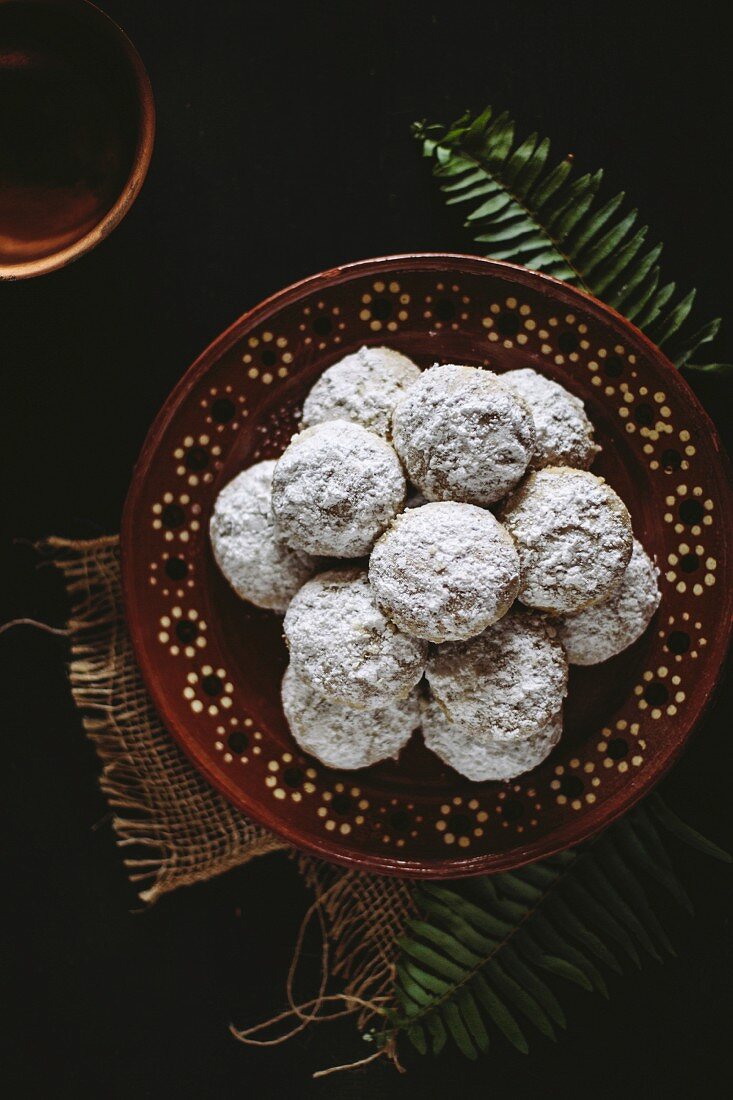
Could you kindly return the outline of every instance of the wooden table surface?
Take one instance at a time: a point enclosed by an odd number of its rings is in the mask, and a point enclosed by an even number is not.
[[[41,279],[0,287],[0,355],[5,389],[2,403],[3,507],[1,622],[23,614],[62,624],[64,596],[52,570],[38,570],[27,540],[51,533],[88,537],[116,530],[132,465],[153,416],[177,378],[203,347],[241,312],[287,282],[347,260],[411,249],[471,249],[457,216],[445,208],[409,134],[414,118],[446,119],[490,101],[514,112],[523,131],[548,133],[558,155],[571,151],[582,169],[604,166],[609,189],[624,189],[665,246],[666,269],[682,289],[698,285],[701,321],[730,308],[731,184],[721,164],[731,145],[726,107],[728,44],[713,4],[658,15],[636,4],[385,2],[250,5],[242,0],[109,0],[104,7],[128,30],[149,68],[158,104],[158,138],[149,177],[133,211],[105,244],[75,265]],[[686,1097],[727,1065],[728,869],[688,851],[676,860],[698,911],[691,921],[670,907],[668,918],[678,958],[610,982],[611,1001],[568,991],[569,1030],[555,1046],[539,1038],[526,1059],[499,1044],[477,1065],[448,1053],[436,1061],[406,1054],[407,1076],[385,1067],[313,1083],[311,1071],[364,1054],[350,1023],[319,1029],[276,1051],[252,1051],[231,1040],[226,1025],[254,1021],[280,1009],[290,949],[308,897],[291,864],[280,854],[168,898],[142,913],[122,871],[103,799],[94,784],[97,767],[67,693],[64,641],[21,628],[0,637],[4,778],[1,806],[4,859],[5,986],[8,1095],[16,1098],[73,1095],[81,1100],[308,1097],[433,1097],[458,1088],[484,1096],[498,1088],[516,1100],[552,1097]],[[698,737],[665,785],[668,801],[686,820],[725,845],[731,834],[730,680]],[[724,384],[708,381],[695,387],[731,445],[731,406]],[[717,357],[732,360],[732,316]]]

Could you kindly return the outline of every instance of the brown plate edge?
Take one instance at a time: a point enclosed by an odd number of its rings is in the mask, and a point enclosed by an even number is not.
[[[275,293],[239,317],[202,352],[172,390],[150,428],[134,470],[123,512],[120,540],[123,596],[126,619],[139,669],[162,722],[166,703],[151,671],[140,658],[146,651],[134,611],[135,600],[132,574],[133,514],[147,467],[177,407],[211,365],[230,349],[244,327],[265,319],[278,308],[298,298],[304,290],[341,282],[344,275],[367,274],[402,268],[410,261],[431,271],[453,266],[473,274],[510,272],[520,276],[519,282],[544,282],[552,290],[577,301],[625,328],[668,373],[672,386],[685,396],[710,436],[720,461],[721,487],[730,497],[731,465],[713,423],[686,380],[666,356],[646,335],[618,312],[587,293],[547,275],[517,265],[461,253],[404,253],[353,262],[304,278]],[[203,776],[239,810],[300,850],[337,865],[405,878],[458,878],[498,872],[546,858],[593,837],[631,809],[667,774],[705,718],[717,689],[733,632],[733,591],[726,596],[727,630],[719,646],[719,663],[685,735],[653,774],[627,784],[624,797],[590,810],[586,815],[559,828],[553,835],[509,852],[422,862],[375,855],[352,856],[303,836],[276,815],[252,808],[238,787],[213,768],[197,744],[189,742],[185,728],[173,720],[166,728]],[[733,545],[733,515],[729,502],[722,525],[722,538],[728,556]]]

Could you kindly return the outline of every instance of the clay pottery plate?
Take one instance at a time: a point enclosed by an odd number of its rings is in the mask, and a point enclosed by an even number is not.
[[[391,256],[331,270],[287,288],[246,314],[212,344],[182,378],[154,423],[134,473],[122,530],[123,574],[128,621],[140,667],[162,720],[198,769],[237,807],[294,845],[329,860],[378,872],[418,877],[458,876],[511,868],[579,843],[625,812],[657,782],[682,750],[711,698],[723,662],[733,617],[730,492],[726,464],[712,425],[679,372],[640,332],[613,311],[563,283],[510,265],[456,254]],[[439,763],[416,733],[398,760],[355,772],[331,771],[297,749],[282,713],[278,689],[287,660],[280,617],[245,604],[231,592],[213,563],[207,531],[216,495],[246,465],[280,455],[296,427],[304,396],[325,367],[365,343],[391,345],[425,367],[436,362],[468,363],[498,371],[527,365],[560,382],[584,401],[603,449],[592,469],[606,478],[630,509],[636,535],[660,566],[663,601],[646,635],[624,653],[598,667],[572,669],[562,740],[543,765],[513,782],[471,783]]]

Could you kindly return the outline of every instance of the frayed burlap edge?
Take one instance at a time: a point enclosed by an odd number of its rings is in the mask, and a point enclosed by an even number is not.
[[[117,536],[81,541],[50,538],[37,547],[62,573],[71,604],[68,630],[71,648],[69,675],[72,693],[102,766],[100,785],[113,811],[113,826],[129,876],[143,901],[150,903],[181,886],[203,882],[256,857],[288,847],[283,842],[239,813],[199,775],[163,727],[145,689],[124,620]],[[326,1004],[338,1000],[342,1013],[355,1013],[362,1029],[391,997],[396,942],[413,908],[408,882],[346,870],[300,854],[296,865],[316,898],[303,923],[317,913],[324,936],[322,984],[318,996],[305,1006],[294,1003],[290,979],[288,985],[289,1008],[283,1016],[296,1018],[296,1031],[316,1020],[332,1018]],[[341,978],[344,991],[329,997],[324,992],[331,976]],[[236,1034],[246,1042],[261,1042],[255,1035],[265,1024]],[[288,1034],[264,1040],[265,1045],[282,1041]]]
[[[143,901],[152,902],[174,888],[205,880],[260,855],[285,847],[284,843],[237,812],[192,767],[162,725],[150,701],[137,666],[123,617],[118,538],[110,537],[81,542],[50,538],[42,547],[63,575],[72,607],[68,625],[71,648],[69,675],[72,693],[102,765],[100,784],[114,813],[113,824],[119,846],[126,850],[124,864]]]

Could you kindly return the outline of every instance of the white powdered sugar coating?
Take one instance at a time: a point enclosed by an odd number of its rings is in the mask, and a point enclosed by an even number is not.
[[[526,402],[533,416],[536,433],[535,451],[530,466],[535,469],[547,466],[566,466],[588,469],[601,448],[593,441],[593,426],[586,413],[583,402],[558,383],[547,378],[529,368],[512,370],[501,375],[500,381]]]
[[[397,455],[385,440],[357,424],[342,420],[333,420],[307,429],[295,436],[277,463],[272,483],[272,504],[279,528],[290,546],[315,555],[349,558],[366,555],[406,500],[406,481]]]
[[[465,642],[450,642],[438,647],[428,660],[426,675],[432,694],[450,721],[472,735],[490,736],[498,742],[520,740],[529,736],[559,712],[567,689],[568,663],[562,647],[556,639],[552,628],[540,615],[514,610],[478,636]]]
[[[428,644],[404,634],[387,619],[375,603],[365,570],[353,568],[325,572],[308,581],[293,598],[284,619],[284,630],[294,671],[308,682],[319,693],[335,701],[362,708],[376,705],[380,701],[406,697],[423,675]]]
[[[218,495],[210,522],[210,537],[214,557],[220,570],[237,595],[260,607],[284,612],[292,597],[315,570],[316,564],[308,554],[289,548],[278,530],[271,506],[271,484],[276,462],[266,461],[250,467],[227,484]]]
[[[396,402],[419,377],[421,371],[409,358],[390,348],[365,346],[329,367],[312,388],[303,406],[303,428],[334,419],[354,421],[381,436],[389,437],[392,411]]]
[[[534,768],[546,758],[560,739],[562,732],[562,714],[558,713],[545,725],[537,728],[521,738],[509,741],[499,741],[488,735],[478,735],[462,724],[449,721],[440,706],[432,699],[423,702],[422,729],[425,744],[446,764],[470,780],[477,782],[510,780]]]
[[[621,652],[636,641],[645,631],[659,606],[661,595],[658,585],[658,570],[637,540],[634,540],[632,556],[619,585],[605,601],[558,620],[557,629],[571,664],[586,666],[603,662]]]
[[[369,578],[378,605],[402,631],[433,642],[465,639],[478,634],[505,614],[515,599],[519,588],[519,558],[512,539],[491,513],[473,505],[455,502],[427,503],[399,515],[374,547],[369,564]]]
[[[334,702],[318,693],[289,666],[282,681],[282,702],[284,712],[294,738],[300,747],[329,767],[347,769],[363,768],[398,755],[420,723],[418,694],[414,690],[406,699],[386,701],[374,707],[359,709]]]
[[[457,365],[443,365],[426,370],[395,407],[392,420],[393,442],[410,478],[428,499],[435,501],[452,499],[478,505],[486,505],[496,501],[513,488],[526,471],[534,450],[535,432],[532,416],[525,403],[502,385],[495,374],[476,368]]]
[[[629,514],[621,499],[603,480],[588,472],[567,467],[548,467],[530,475],[504,507],[502,521],[514,539],[520,556],[521,580],[519,598],[525,605],[561,614],[579,610],[605,599],[620,581],[631,556],[633,539]]]

